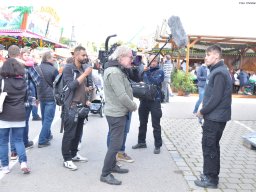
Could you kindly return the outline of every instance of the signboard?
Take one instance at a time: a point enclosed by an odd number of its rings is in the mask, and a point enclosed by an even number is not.
[[[53,8],[49,7],[40,7],[36,9],[34,9],[34,10],[29,16],[28,20],[27,29],[29,31],[42,36],[50,40],[57,42],[59,42],[59,39],[61,35],[60,19],[56,12]]]
[[[11,30],[20,29],[23,17],[19,12],[13,12],[13,8],[7,7],[0,7],[0,30]]]

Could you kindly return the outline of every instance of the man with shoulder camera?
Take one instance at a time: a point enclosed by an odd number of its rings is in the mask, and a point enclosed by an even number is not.
[[[74,63],[66,64],[63,71],[63,81],[64,85],[67,85],[68,89],[65,94],[64,115],[63,119],[64,123],[64,132],[62,142],[62,153],[64,160],[64,167],[73,170],[77,170],[77,166],[72,161],[88,161],[88,159],[78,154],[78,146],[82,132],[84,121],[88,116],[89,110],[86,106],[90,105],[89,99],[86,97],[88,89],[87,80],[92,71],[92,67],[88,67],[85,69],[81,66],[86,63],[87,59],[87,54],[85,48],[81,46],[79,46],[74,49]]]
[[[146,141],[146,136],[149,113],[151,113],[152,124],[154,137],[155,141],[154,146],[155,144],[154,154],[159,154],[160,152],[160,148],[162,145],[161,129],[160,120],[162,116],[161,103],[162,92],[161,91],[161,85],[164,80],[164,72],[159,67],[159,58],[154,55],[154,54],[149,56],[150,67],[145,67],[145,71],[143,75],[143,82],[152,85],[152,84],[157,86],[156,94],[154,99],[153,100],[145,99],[140,99],[139,113],[140,127],[139,125],[138,143],[131,148],[135,149],[142,148],[147,148]]]
[[[127,121],[127,117],[128,113],[136,110],[137,106],[133,99],[133,95],[131,86],[126,74],[124,70],[126,68],[132,68],[131,64],[133,59],[132,50],[124,46],[118,46],[114,52],[110,55],[109,60],[105,65],[104,76],[103,78],[104,82],[105,104],[105,113],[106,117],[109,127],[109,143],[107,152],[105,157],[104,164],[100,178],[100,181],[113,185],[120,185],[121,181],[117,180],[111,173],[127,173],[130,171],[127,169],[123,169],[116,165],[116,156],[118,152],[121,148],[124,140],[125,125]]]

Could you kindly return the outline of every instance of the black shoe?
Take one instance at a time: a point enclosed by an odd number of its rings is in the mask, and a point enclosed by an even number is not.
[[[155,147],[154,152],[154,154],[160,154],[160,147]]]
[[[111,174],[108,175],[104,177],[102,175],[100,178],[101,183],[102,182],[103,182],[113,185],[121,185],[122,182],[114,178],[115,177]]]
[[[36,118],[32,118],[32,121],[41,121],[43,119],[39,116]]]
[[[133,146],[132,145],[132,149],[144,148],[148,148],[147,147],[146,143],[139,143],[137,144]]]
[[[216,189],[218,185],[218,181],[215,179],[213,179],[204,175],[200,175],[200,180],[196,180],[194,181],[195,185],[200,187],[207,188],[211,188]]]
[[[28,142],[25,146],[26,149],[32,148],[34,144],[33,141],[28,141]]]
[[[111,172],[116,173],[125,174],[123,173],[127,173],[130,171],[127,169],[120,168],[120,167],[116,165],[112,170]]]
[[[50,145],[50,142],[48,141],[45,143],[39,144],[38,142],[38,148],[41,148],[46,147]]]
[[[202,180],[204,180],[208,177],[206,175],[202,174],[200,174],[200,179]],[[219,177],[218,176],[211,179],[215,181],[213,182],[219,183]]]

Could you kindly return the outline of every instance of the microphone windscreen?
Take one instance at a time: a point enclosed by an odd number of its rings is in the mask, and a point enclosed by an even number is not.
[[[168,21],[168,24],[170,28],[173,40],[178,48],[184,47],[186,46],[188,42],[188,38],[183,27],[179,17],[177,16],[171,16]]]

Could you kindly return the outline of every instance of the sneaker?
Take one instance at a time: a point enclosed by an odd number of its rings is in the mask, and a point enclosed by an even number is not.
[[[11,158],[9,159],[13,160],[17,160],[18,157],[16,152],[11,152]]]
[[[155,147],[154,152],[154,154],[160,154],[160,147]]]
[[[100,179],[101,182],[104,182],[111,185],[121,185],[122,183],[122,182],[116,179],[115,178],[112,174],[110,174],[106,176],[101,176]]]
[[[11,173],[10,172],[9,166],[5,166],[3,167],[2,168],[2,172],[5,174]]]
[[[30,169],[27,167],[27,163],[26,162],[22,162],[21,165],[21,170],[22,170],[24,174],[29,174],[30,173]]]
[[[116,160],[118,161],[122,161],[130,163],[133,163],[134,161],[131,157],[126,154],[127,153],[118,152],[116,156]]]
[[[39,116],[36,118],[32,118],[32,121],[41,121],[43,119]]]
[[[218,183],[217,179],[209,178],[211,177],[204,176],[202,177],[201,175],[200,179],[194,181],[195,185],[200,187],[207,188],[211,188],[215,189],[218,188]]]
[[[77,170],[77,166],[71,161],[64,161],[63,166],[73,171]]]
[[[38,148],[42,148],[45,147],[50,146],[51,143],[48,141],[45,143],[39,144],[38,142]]]
[[[26,149],[32,148],[34,144],[33,141],[28,141],[28,142],[25,146]]]
[[[82,156],[81,156],[78,152],[76,156],[71,159],[74,161],[83,161],[87,162],[89,160],[87,158]]]
[[[132,145],[132,149],[144,148],[148,148],[147,147],[146,143],[139,143],[137,144],[133,146]]]

